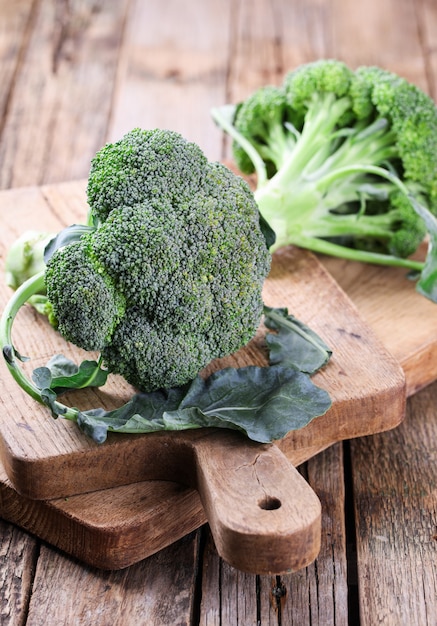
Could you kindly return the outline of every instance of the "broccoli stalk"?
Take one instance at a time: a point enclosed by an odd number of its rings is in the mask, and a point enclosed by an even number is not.
[[[425,263],[409,258],[423,240],[436,208],[437,130],[437,110],[432,100],[417,88],[404,80],[379,68],[361,68],[353,72],[339,61],[321,61],[301,67],[287,75],[282,86],[261,88],[239,105],[212,109],[213,120],[233,138],[233,153],[237,165],[243,173],[257,175],[256,200],[262,216],[274,231],[276,239],[270,251],[292,244],[317,252],[357,261],[403,267],[418,273],[423,271]],[[426,264],[436,264],[435,251],[430,247]],[[423,217],[425,212],[431,217],[427,222]]]
[[[44,254],[45,249],[53,238],[54,234],[42,231],[29,230],[24,232],[13,244],[8,251],[5,263],[6,284],[14,290],[18,289],[21,285],[41,271],[45,269]],[[45,285],[43,282],[37,291],[34,292],[28,301],[38,312],[46,316],[55,328],[57,324],[53,313],[51,305],[47,297]]]

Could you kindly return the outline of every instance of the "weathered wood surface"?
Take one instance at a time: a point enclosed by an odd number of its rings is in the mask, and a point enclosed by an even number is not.
[[[222,159],[229,155],[203,107],[205,102],[216,104],[243,96],[261,83],[278,81],[284,69],[322,56],[341,57],[353,65],[377,63],[402,74],[437,97],[437,6],[433,0],[371,0],[361,4],[353,0],[239,1],[128,2],[0,0],[0,70],[2,79],[0,133],[0,185],[5,188],[87,177],[89,159],[102,142],[133,126],[165,126],[181,130],[199,143],[211,158]],[[200,530],[137,565],[115,574],[92,570],[46,546],[10,524],[2,523],[0,535],[0,622],[5,625],[32,624],[204,624],[213,625],[294,624],[407,624],[435,624],[435,544],[428,539],[437,522],[433,469],[436,433],[429,425],[435,417],[436,385],[426,388],[409,401],[409,418],[399,430],[353,442],[349,464],[344,465],[340,443],[309,461],[302,470],[317,473],[317,484],[311,483],[322,502],[325,528],[321,552],[314,566],[278,580],[238,573],[213,556]],[[358,576],[354,576],[354,527],[349,515],[354,487],[360,512],[355,521],[358,535]],[[79,29],[81,38],[73,38],[74,27],[59,29],[59,23],[79,23],[81,11],[90,17],[90,28]],[[56,50],[62,50],[56,75],[50,62]],[[175,114],[176,98],[182,98],[183,106]],[[416,486],[426,485],[426,494],[421,495]],[[47,132],[57,124],[57,135]]]
[[[437,612],[437,421],[436,400],[437,384],[411,398],[405,422],[392,432],[351,442],[352,470],[357,540],[358,583],[360,592],[362,624],[409,624],[416,626],[435,623]]]

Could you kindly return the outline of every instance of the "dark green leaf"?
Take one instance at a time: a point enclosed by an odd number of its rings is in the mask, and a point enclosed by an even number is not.
[[[50,410],[53,417],[56,418],[62,415],[66,412],[66,407],[57,403],[57,393],[50,389],[41,389],[41,397],[42,401]]]
[[[49,367],[40,367],[33,370],[32,375],[32,379],[38,389],[42,390],[45,389],[50,389],[52,380],[52,376]]]
[[[81,224],[73,224],[60,231],[47,245],[44,251],[44,262],[47,263],[56,250],[69,244],[78,241],[84,233],[91,232],[95,229],[93,227]]]
[[[271,308],[264,306],[264,313],[265,317],[264,323],[267,328],[276,332],[266,334],[266,340],[269,350],[269,359],[271,364],[279,364],[294,367],[303,372],[313,374],[328,362],[332,352],[322,339],[306,325],[290,314],[286,308]]]
[[[29,361],[29,357],[24,356],[19,353],[12,345],[8,344],[3,347],[3,356],[8,364],[12,365],[14,364],[14,360],[16,357],[19,361],[24,362]]]
[[[275,243],[276,239],[276,234],[274,230],[270,226],[263,216],[260,213],[259,218],[260,228],[263,235],[265,239],[268,250]]]
[[[237,429],[245,432],[250,439],[265,443],[284,437],[289,431],[302,428],[314,418],[325,413],[332,406],[327,392],[315,386],[309,376],[293,368],[280,366],[263,367],[249,366],[242,368],[227,368],[214,373],[206,380],[196,378],[177,411],[165,413],[164,418],[167,427],[181,427],[185,422],[203,426],[211,426]]]
[[[129,402],[117,409],[109,411],[99,408],[81,412],[77,420],[79,427],[96,441],[102,439],[102,428],[115,432],[143,433],[167,429],[162,419],[163,415],[167,410],[171,411],[177,409],[188,387],[184,386],[165,390],[159,390],[148,393],[139,393],[134,395]]]
[[[14,358],[15,354],[14,349],[12,345],[5,345],[2,350],[5,361],[10,365],[14,364]]]
[[[425,260],[425,265],[421,272],[420,278],[416,286],[417,291],[437,304],[437,219],[429,210],[418,202],[413,196],[409,196],[411,202],[416,212],[421,216],[424,221],[429,234],[429,240],[427,256]]]
[[[291,430],[301,428],[315,417],[324,414],[332,404],[327,392],[315,386],[307,375],[292,368],[279,366],[265,367],[250,366],[243,368],[229,368],[218,371],[206,380],[198,377],[187,387],[136,395],[123,407],[109,412],[99,409],[81,412],[77,420],[80,427],[96,441],[101,442],[106,438],[105,430],[129,433],[143,433],[161,430],[181,430],[205,427],[215,427],[236,429],[245,432],[249,438],[259,442],[268,442],[281,438]]]
[[[78,366],[63,355],[59,354],[52,357],[45,367],[36,368],[32,374],[32,378],[36,386],[40,389],[50,389],[59,394],[69,389],[79,389],[87,387],[99,387],[105,384],[109,373],[101,368],[97,361],[85,360]]]

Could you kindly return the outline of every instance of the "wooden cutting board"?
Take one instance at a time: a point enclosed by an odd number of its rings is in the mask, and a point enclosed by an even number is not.
[[[169,472],[162,451],[169,448],[185,449],[180,459],[190,459],[197,435],[187,434],[131,436],[115,435],[103,446],[97,446],[80,433],[74,424],[49,417],[47,411],[25,396],[16,386],[2,364],[1,377],[3,408],[0,419],[4,471],[1,475],[0,508],[3,516],[93,565],[111,568],[123,567],[163,547],[208,520],[215,523],[216,505],[212,500],[203,510],[196,490],[150,479],[179,477]],[[400,302],[408,295],[413,307],[411,316],[403,317],[404,326],[398,333],[409,338],[395,359],[383,345],[384,331],[378,326],[379,337],[364,320],[348,297],[313,255],[288,247],[275,255],[272,272],[266,285],[265,302],[273,306],[288,306],[291,312],[314,328],[335,351],[331,363],[313,379],[332,394],[333,406],[327,414],[277,443],[292,465],[297,465],[331,444],[342,439],[370,434],[396,426],[402,418],[406,394],[404,377],[399,360],[407,373],[407,394],[436,378],[431,356],[436,338],[429,320],[435,320],[433,306],[415,293],[413,284],[403,280]],[[37,188],[7,191],[0,194],[2,225],[0,248],[2,259],[9,244],[26,228],[58,230],[68,223],[83,221],[86,212],[83,182]],[[56,351],[72,356],[78,352],[64,343],[31,308],[21,312],[15,340],[18,349],[32,357],[32,367],[42,364]],[[318,508],[309,492],[301,494],[302,509],[310,501],[313,515],[303,520],[297,515],[291,530],[295,539],[304,525],[312,549],[297,550],[292,567],[298,567],[317,550]],[[120,402],[131,390],[117,378],[102,392],[88,392],[74,398],[75,405],[101,404],[108,408]],[[224,363],[237,365],[262,361],[263,355],[256,343]],[[197,476],[183,479],[201,489],[204,502],[216,492],[197,483]],[[371,298],[373,281],[363,281],[369,270],[367,266],[357,278],[366,286],[366,297]],[[414,310],[420,309],[427,332],[416,324]],[[385,309],[386,326],[391,329],[396,326],[394,317]],[[153,523],[155,512],[162,511],[164,501],[168,516],[157,515],[161,525]],[[240,438],[236,445],[246,453],[247,443]],[[202,449],[214,454],[218,441]],[[0,297],[4,302],[8,294],[4,287]],[[285,489],[281,496],[286,502],[289,495]],[[347,272],[341,267],[340,276]]]

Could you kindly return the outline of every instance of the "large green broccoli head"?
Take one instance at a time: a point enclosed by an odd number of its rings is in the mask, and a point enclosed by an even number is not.
[[[144,391],[180,385],[192,379],[210,360],[232,353],[251,340],[259,324],[263,307],[261,291],[270,266],[270,255],[259,225],[259,212],[252,193],[245,182],[221,164],[208,162],[198,147],[171,131],[146,131],[134,130],[116,143],[103,148],[93,161],[89,185],[90,209],[96,218],[96,229],[56,251],[48,263],[46,273],[47,292],[64,338],[85,349],[101,351],[107,367]]]

